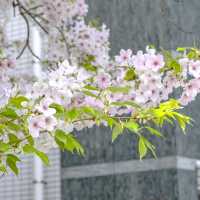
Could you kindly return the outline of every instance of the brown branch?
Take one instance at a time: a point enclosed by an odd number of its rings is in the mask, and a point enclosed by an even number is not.
[[[39,60],[41,60],[34,52],[30,45],[30,24],[28,19],[28,15],[43,31],[47,34],[48,34],[48,32],[36,18],[38,16],[33,16],[35,15],[31,13],[30,10],[36,9],[42,6],[40,5],[29,9],[29,10],[24,7],[21,3],[20,0],[16,0],[16,1],[17,2],[13,1],[13,7],[15,12],[15,8],[18,7],[20,15],[21,15],[25,22],[26,23],[27,33],[25,44],[21,51],[20,52],[16,59],[18,59],[22,56],[26,49],[28,49],[34,57],[38,59]]]
[[[128,119],[132,119],[136,120],[139,118],[128,116],[130,117],[126,116],[128,117],[118,116],[107,116],[113,119],[123,120]],[[72,122],[73,123],[75,123],[85,121],[94,121],[95,120],[94,116],[93,118],[89,118],[79,119]]]
[[[81,119],[73,121],[72,123],[75,123],[85,121],[94,121],[96,119],[94,118],[84,118],[86,119]]]
[[[47,34],[48,34],[48,30],[47,32],[46,28],[44,28],[44,26],[38,21],[34,15],[35,14],[33,14],[26,9],[25,7],[21,6],[21,7],[28,16],[30,16],[33,21]]]
[[[39,8],[43,7],[43,5],[38,5],[33,7],[32,7],[28,9],[29,13],[31,10],[35,10]]]
[[[48,34],[48,32],[44,27],[36,18],[33,13],[30,12],[31,9],[26,9],[22,4],[20,1],[21,0],[16,0],[17,3],[13,5],[16,7],[19,7],[20,11],[21,9],[20,15],[23,11],[24,15],[28,15],[42,30],[47,34]]]
[[[26,49],[27,48],[28,48],[30,40],[30,27],[29,22],[27,18],[21,10],[20,6],[19,8],[19,11],[24,20],[26,24],[27,30],[27,35],[26,39],[25,44],[21,51],[17,57],[16,59],[19,59],[23,54]]]

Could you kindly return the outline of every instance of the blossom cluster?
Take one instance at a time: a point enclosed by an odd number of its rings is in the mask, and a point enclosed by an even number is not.
[[[174,69],[166,68],[166,58],[161,53],[157,53],[155,49],[147,48],[145,53],[139,51],[134,55],[131,50],[121,50],[120,54],[115,57],[115,59],[110,61],[110,66],[106,68],[102,67],[95,71],[86,70],[81,66],[71,66],[67,60],[60,64],[58,69],[54,70],[47,76],[46,81],[35,83],[34,88],[29,97],[35,98],[39,96],[44,97],[40,104],[35,107],[38,112],[36,112],[36,117],[31,117],[29,122],[30,124],[30,133],[35,137],[39,137],[39,133],[45,130],[50,131],[59,128],[61,128],[70,133],[74,129],[81,130],[86,127],[91,127],[95,125],[95,121],[91,119],[86,121],[82,120],[74,122],[68,121],[67,119],[63,120],[57,119],[53,117],[56,111],[49,107],[52,103],[56,103],[64,107],[69,110],[75,107],[87,106],[106,112],[111,116],[120,116],[129,115],[133,116],[138,110],[129,105],[120,105],[121,102],[133,102],[139,107],[144,109],[156,107],[162,102],[169,100],[174,91],[178,88],[182,90],[180,101],[183,106],[192,101],[199,92],[199,76],[194,72],[194,63],[200,63],[197,61],[183,57],[178,59],[176,64],[180,63],[181,70],[178,74]],[[48,125],[44,123],[46,118],[48,122]],[[185,98],[186,95],[191,98]],[[106,124],[103,120],[101,123]],[[183,61],[187,61],[187,65]]]
[[[55,103],[61,105],[66,108],[69,109],[75,105],[75,103],[77,107],[79,96],[80,98],[81,91],[88,79],[92,78],[92,74],[88,72],[84,69],[79,69],[78,67],[69,65],[68,61],[66,61],[59,65],[59,67],[55,70],[51,71],[43,80],[36,82],[27,86],[26,91],[21,85],[21,91],[23,91],[27,98],[31,99],[30,103],[25,103],[25,108],[32,106],[32,113],[28,120],[30,134],[35,138],[41,137],[45,133],[52,132],[57,129],[61,129],[68,133],[73,132],[74,126],[71,122],[62,119],[58,119],[55,117],[56,111],[54,108],[50,108],[50,105],[55,104]],[[37,103],[34,102],[37,101],[38,97],[43,99]],[[45,146],[47,146],[48,141],[46,141]],[[52,146],[52,140],[51,142],[51,148]]]
[[[183,105],[185,106],[192,101],[195,100],[196,97],[200,91],[200,62],[199,60],[195,60],[186,58],[183,58],[179,60],[180,64],[184,67],[185,71],[185,74],[188,74],[190,77],[189,81],[185,81],[183,84],[183,92],[181,97],[180,100],[182,104]]]
[[[82,17],[86,15],[88,10],[88,6],[86,5],[84,0],[70,1],[71,0],[66,1],[54,0],[56,1],[41,0],[41,2],[40,2],[42,5],[41,10],[44,14],[44,18],[47,19],[50,25],[54,25],[57,24],[57,26],[62,26],[67,24],[71,24],[73,20],[73,18]]]
[[[0,77],[0,108],[4,106],[8,101],[11,96],[12,92],[12,84],[10,82],[9,78],[6,74],[1,72]]]

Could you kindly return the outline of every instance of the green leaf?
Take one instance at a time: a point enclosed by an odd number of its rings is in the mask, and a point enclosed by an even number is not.
[[[10,145],[1,141],[0,142],[0,152],[6,152],[10,149]]]
[[[95,60],[95,56],[91,55],[87,55],[85,58],[85,61],[88,62],[94,62]]]
[[[184,47],[178,47],[176,50],[176,51],[181,52],[185,52],[186,50],[186,48]]]
[[[72,121],[77,119],[79,117],[80,113],[78,109],[77,108],[73,108],[69,110],[68,109],[65,113],[65,116],[66,120]]]
[[[21,130],[21,126],[12,122],[7,122],[6,125],[7,127],[5,128],[9,128],[9,129],[17,132]]]
[[[169,124],[174,125],[174,122],[170,119],[167,117],[166,117],[163,119],[169,123]]]
[[[0,116],[2,116],[13,119],[17,119],[18,117],[17,113],[15,112],[16,111],[10,108],[6,108],[4,109],[0,112]]]
[[[30,145],[34,145],[35,143],[35,142],[32,136],[30,135],[28,136],[27,137],[27,141],[28,141]]]
[[[154,158],[157,158],[155,151],[156,148],[154,148],[156,147],[145,138],[143,138],[146,146],[151,152],[153,154]]]
[[[139,139],[138,147],[140,159],[142,159],[146,156],[147,152],[147,148],[145,142],[145,138],[142,136],[140,136]]]
[[[87,96],[93,97],[97,99],[99,99],[99,96],[98,96],[91,92],[87,90],[84,90],[83,93]]]
[[[0,172],[2,173],[6,173],[7,171],[6,166],[2,163],[0,163]]]
[[[114,142],[118,137],[118,136],[122,134],[124,129],[122,125],[120,124],[115,124],[117,125],[113,128],[112,133],[112,142]]]
[[[124,123],[124,126],[128,129],[133,132],[138,133],[140,127],[139,126],[136,122],[132,121],[131,121]]]
[[[180,102],[178,100],[174,99],[171,99],[165,102],[160,104],[159,108],[163,109],[164,110],[174,110],[182,108],[180,106]]]
[[[94,108],[87,106],[80,108],[82,114],[84,114],[84,113],[94,117],[97,117],[97,115],[101,115],[101,111],[95,110]]]
[[[98,91],[100,90],[96,87],[90,85],[86,85],[84,88],[88,90],[97,91]]]
[[[79,155],[84,155],[84,150],[83,148],[76,138],[71,134],[67,134],[67,141],[65,145],[66,150],[70,151],[70,152],[74,153],[75,150]]]
[[[35,152],[37,156],[41,159],[43,163],[47,166],[49,165],[49,159],[47,155],[43,152],[39,151],[37,151]]]
[[[92,61],[93,63],[95,61],[95,57],[91,55],[87,55],[84,60],[82,64],[81,62],[81,66],[83,66],[86,70],[90,71],[95,72],[97,71],[97,67],[92,65]]]
[[[187,55],[188,58],[191,59],[196,59],[198,56],[196,51],[194,50],[190,50],[190,51]]]
[[[176,60],[172,60],[170,64],[170,68],[171,66],[173,70],[174,70],[176,74],[180,74],[182,71],[182,67]]]
[[[55,136],[55,141],[56,143],[63,152],[65,148],[65,144],[62,142],[56,137]]]
[[[147,154],[148,150],[148,148],[156,159],[155,146],[153,144],[148,141],[145,137],[141,136],[139,138],[138,148],[140,157],[140,159],[143,159]]]
[[[129,93],[130,89],[130,87],[128,86],[126,87],[109,87],[108,90],[113,93],[125,93],[125,94]]]
[[[97,71],[97,67],[95,66],[90,63],[82,63],[82,66],[88,71],[96,72]]]
[[[98,19],[93,19],[89,21],[88,25],[97,29],[100,28],[101,24],[100,26],[100,20]]]
[[[153,128],[146,126],[145,127],[151,134],[159,137],[163,137],[163,135],[157,130]]]
[[[137,76],[134,69],[132,68],[130,68],[126,73],[124,79],[124,80],[129,81],[135,80],[137,77]]]
[[[49,165],[49,161],[48,156],[44,153],[36,149],[35,147],[28,144],[23,147],[23,152],[27,154],[34,154],[38,156],[43,162],[44,164],[48,166]]]
[[[102,119],[106,121],[111,128],[112,128],[114,124],[117,124],[117,120],[116,122],[112,117],[106,116],[105,115]]]
[[[56,129],[55,135],[55,139],[58,144],[61,148],[61,149],[65,149],[71,152],[72,153],[74,153],[75,150],[78,154],[83,155],[84,155],[84,150],[80,143],[77,140],[72,134],[66,133],[63,131],[59,129],[57,131]]]
[[[64,113],[65,109],[63,106],[55,103],[52,104],[48,107],[53,108],[56,110],[56,113]]]
[[[183,115],[177,112],[173,112],[174,115],[177,120],[179,125],[185,135],[186,125],[189,124],[190,124],[191,120],[191,118],[185,115]]]
[[[9,142],[9,144],[15,144],[20,142],[20,140],[16,135],[12,134],[8,134]]]
[[[67,134],[63,131],[59,129],[57,129],[55,133],[55,138],[56,138],[61,142],[65,144],[67,141],[65,140],[67,140],[66,136]]]
[[[26,144],[23,148],[23,152],[27,154],[31,154],[35,152],[35,148],[32,146],[28,144]]]
[[[6,125],[4,124],[0,124],[0,135],[4,134],[4,129],[6,129]]]
[[[23,96],[16,96],[18,97],[14,97],[10,99],[9,104],[10,104],[15,107],[17,108],[21,108],[24,106],[21,105],[23,101],[24,102],[28,102],[29,101],[28,98],[27,98]]]
[[[17,166],[17,162],[21,161],[20,160],[18,157],[12,154],[9,154],[8,156],[7,154],[6,163],[9,167],[15,174],[16,175],[20,174],[19,173],[19,170]]]
[[[20,162],[21,161],[17,156],[13,154],[10,154],[6,156],[13,160],[13,162]]]

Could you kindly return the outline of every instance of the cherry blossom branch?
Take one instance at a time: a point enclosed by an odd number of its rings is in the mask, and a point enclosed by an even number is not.
[[[124,117],[126,116],[107,116],[113,119],[124,120],[132,119],[136,120],[140,120],[136,117],[132,117],[130,116]],[[73,123],[75,123],[85,121],[94,121],[95,120],[94,116],[93,118],[89,118],[79,119],[72,122]]]
[[[85,121],[94,121],[95,120],[94,116],[93,118],[88,118],[76,120],[71,123],[75,123]]]
[[[35,6],[31,8],[28,9],[29,13],[31,10],[35,10],[39,8],[43,7],[43,5],[39,5]]]

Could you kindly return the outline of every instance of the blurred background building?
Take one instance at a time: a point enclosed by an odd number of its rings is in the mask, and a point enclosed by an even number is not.
[[[127,133],[123,135],[113,144],[111,144],[111,134],[110,130],[104,127],[99,128],[87,129],[79,133],[76,133],[86,148],[86,156],[83,158],[67,153],[61,153],[57,150],[51,151],[52,165],[48,168],[43,168],[44,199],[53,200],[146,200],[197,200],[200,189],[200,170],[198,170],[198,160],[200,160],[200,99],[199,98],[194,103],[186,108],[185,112],[195,120],[193,126],[189,128],[188,133],[185,137],[177,127],[167,126],[162,129],[166,136],[164,140],[152,138],[157,147],[158,156],[157,160],[153,159],[150,154],[144,161],[138,161],[136,139],[133,135]],[[200,39],[200,25],[199,21],[200,17],[200,0],[125,0],[88,0],[89,6],[89,18],[96,18],[106,23],[111,30],[111,42],[112,50],[111,54],[115,54],[122,48],[132,48],[133,50],[144,49],[146,45],[153,44],[158,47],[161,47],[173,50],[178,46],[190,46],[194,45],[198,46]],[[33,158],[27,157],[21,167],[22,174],[17,178],[13,176],[0,178],[0,200],[30,200],[34,199],[34,190],[35,184],[34,180]],[[17,26],[12,24],[8,30],[9,37],[23,37],[24,29],[19,19]],[[35,70],[31,66],[33,65],[31,56],[27,52],[23,57],[20,71]]]

